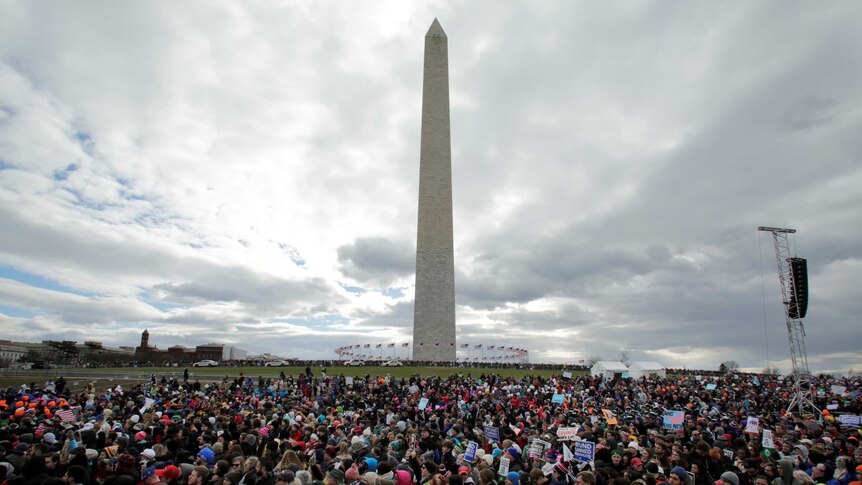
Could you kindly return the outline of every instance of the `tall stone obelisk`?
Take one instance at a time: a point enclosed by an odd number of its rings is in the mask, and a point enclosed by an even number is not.
[[[439,23],[435,18],[425,37],[420,167],[413,346],[413,360],[455,361],[456,347],[452,197],[448,67],[448,39]]]

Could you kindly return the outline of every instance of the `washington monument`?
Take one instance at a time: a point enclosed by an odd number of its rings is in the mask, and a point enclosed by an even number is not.
[[[439,23],[435,18],[425,37],[421,137],[415,296],[413,343],[413,360],[421,360],[454,362],[456,355],[453,228],[448,69],[448,38]]]

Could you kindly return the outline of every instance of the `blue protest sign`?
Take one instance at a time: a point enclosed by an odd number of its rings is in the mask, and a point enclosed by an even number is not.
[[[573,455],[575,460],[583,462],[591,462],[594,460],[595,452],[595,443],[588,441],[574,441],[574,446]]]
[[[420,399],[418,406],[418,410],[424,410],[427,406],[429,401],[428,398],[424,398],[424,397]]]
[[[500,442],[499,429],[495,427],[487,425],[483,425],[483,430],[486,436],[489,441],[493,441]]]
[[[478,448],[478,443],[471,441],[468,445],[465,451],[464,458],[465,461],[472,462],[475,460],[476,452]]]
[[[665,429],[678,431],[683,429],[685,415],[685,411],[675,411],[669,410],[665,412],[663,418],[663,428]]]
[[[849,426],[860,427],[860,423],[862,423],[862,418],[858,415],[838,415],[838,421],[845,426]]]
[[[552,403],[563,403],[564,401],[565,396],[563,394],[555,393],[552,398]]]
[[[711,384],[707,384],[706,387],[707,390],[715,390],[717,387],[718,386],[714,383],[709,383]]]

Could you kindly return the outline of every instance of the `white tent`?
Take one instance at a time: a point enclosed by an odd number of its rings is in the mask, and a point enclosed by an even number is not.
[[[614,361],[597,361],[591,369],[591,376],[601,376],[607,379],[611,379],[615,377],[619,377],[624,373],[628,372],[628,368],[622,362]]]
[[[647,377],[659,377],[664,378],[666,375],[666,370],[664,366],[652,361],[639,361],[632,363],[629,367],[628,372],[630,377],[636,379],[646,376]]]

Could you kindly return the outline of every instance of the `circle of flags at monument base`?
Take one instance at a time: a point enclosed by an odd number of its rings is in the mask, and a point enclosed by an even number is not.
[[[514,363],[525,363],[529,361],[529,351],[523,348],[499,345],[475,344],[466,343],[458,345],[456,358],[458,362]],[[381,343],[373,344],[369,343],[344,346],[336,348],[335,352],[339,360],[349,360],[353,359],[374,360],[399,359],[411,360],[411,345],[408,341],[404,343]],[[420,342],[417,346],[447,346],[451,348],[456,345],[452,343],[447,344],[436,342]]]

